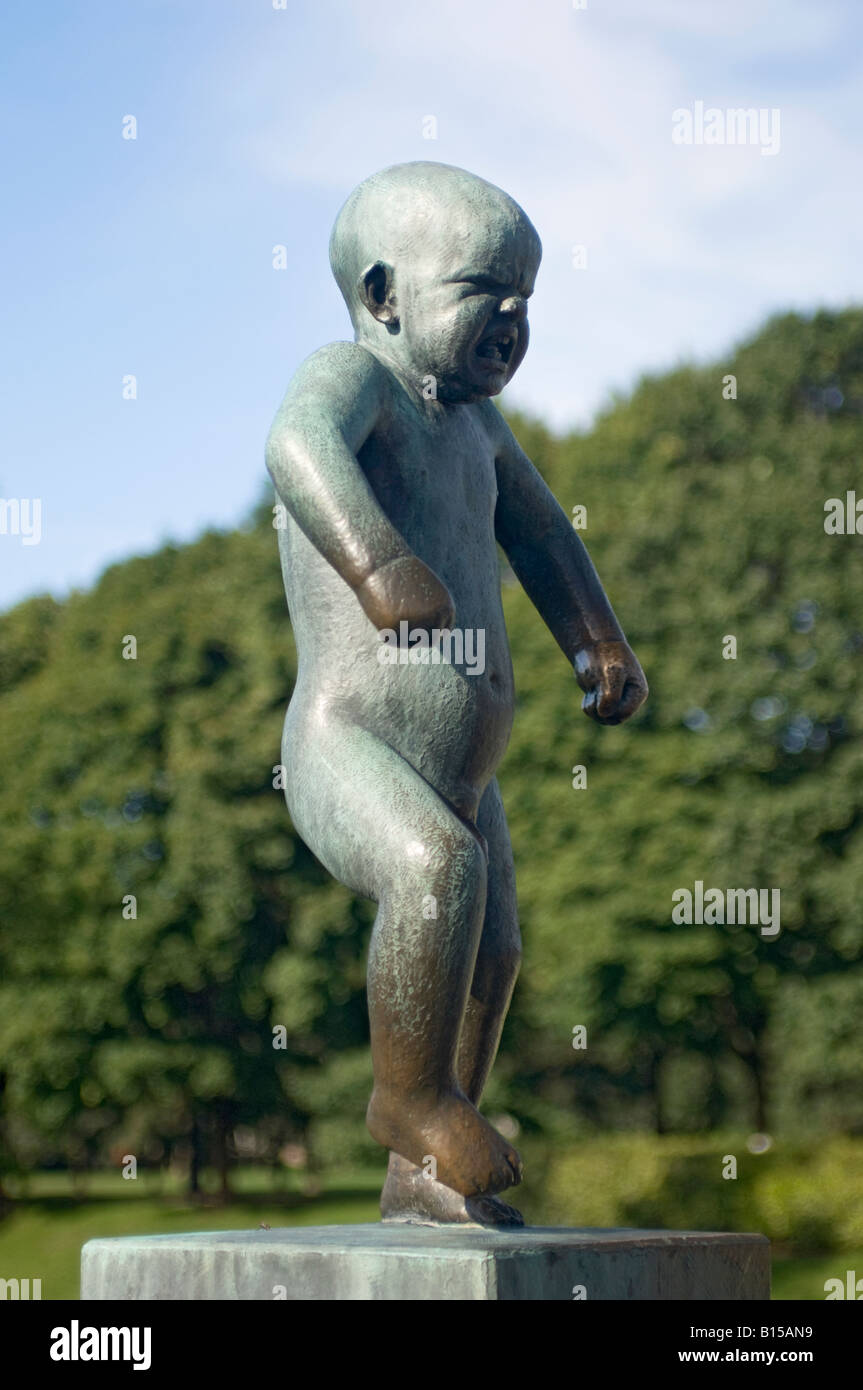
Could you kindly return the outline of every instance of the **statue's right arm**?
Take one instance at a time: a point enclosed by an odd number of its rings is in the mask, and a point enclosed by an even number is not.
[[[313,354],[296,372],[273,424],[266,445],[266,462],[279,498],[306,536],[357,595],[364,610],[378,628],[396,627],[402,618],[421,626],[446,626],[452,604],[443,583],[413,553],[380,506],[356,457],[386,409],[388,385],[384,368],[369,352],[353,343],[333,343]]]

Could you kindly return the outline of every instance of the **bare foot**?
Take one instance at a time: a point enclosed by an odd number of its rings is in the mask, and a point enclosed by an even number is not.
[[[376,1086],[368,1107],[366,1124],[376,1141],[419,1166],[434,1158],[436,1179],[466,1197],[495,1193],[521,1182],[522,1164],[516,1150],[488,1123],[462,1094],[457,1091],[428,1099],[414,1095],[395,1096]]]
[[[466,1199],[467,1208],[481,1226],[507,1226],[524,1227],[524,1219],[520,1211],[495,1194]]]
[[[381,1197],[381,1210],[383,1221],[431,1225],[458,1224],[479,1227],[518,1227],[524,1224],[520,1213],[497,1196],[479,1196],[467,1198],[427,1175],[425,1171],[396,1153],[391,1153],[386,1181]]]

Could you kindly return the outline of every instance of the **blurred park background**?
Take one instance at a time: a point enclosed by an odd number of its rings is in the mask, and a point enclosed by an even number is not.
[[[863,311],[777,316],[726,360],[644,379],[585,430],[556,437],[538,421],[513,416],[515,430],[566,510],[586,508],[584,537],[651,682],[650,704],[630,726],[601,730],[582,718],[574,676],[505,564],[501,572],[519,696],[515,730],[501,776],[517,864],[526,957],[484,1108],[525,1153],[524,1212],[535,1223],[761,1230],[776,1242],[777,1292],[823,1298],[823,1280],[863,1266],[863,914],[863,580],[859,536],[826,533],[824,502],[855,487],[863,451]],[[294,833],[274,779],[296,659],[279,578],[271,495],[240,526],[110,567],[91,591],[27,600],[0,616],[0,701],[4,773],[0,805],[0,1274],[43,1277],[45,1297],[74,1295],[80,1242],[109,1233],[373,1219],[385,1161],[363,1126],[371,1079],[363,970],[374,909],[330,880]],[[781,889],[781,934],[763,937],[755,925],[672,925],[672,893],[701,879],[707,885]],[[722,657],[728,635],[736,636],[736,660]]]

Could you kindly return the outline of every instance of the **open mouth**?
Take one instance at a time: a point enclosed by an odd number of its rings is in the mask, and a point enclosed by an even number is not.
[[[490,334],[481,341],[476,350],[476,356],[501,365],[506,365],[509,361],[515,346],[515,337],[512,333],[499,332],[501,333]]]

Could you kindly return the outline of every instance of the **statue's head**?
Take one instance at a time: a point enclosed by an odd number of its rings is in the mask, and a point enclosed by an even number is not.
[[[419,383],[433,376],[438,400],[462,403],[499,394],[523,360],[528,344],[527,300],[532,292],[541,257],[540,238],[523,210],[502,190],[465,170],[430,161],[397,165],[371,176],[355,189],[338,215],[330,241],[331,267],[350,311],[357,341],[396,364],[402,372]]]

